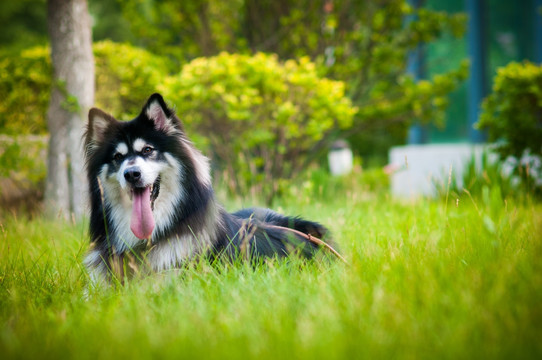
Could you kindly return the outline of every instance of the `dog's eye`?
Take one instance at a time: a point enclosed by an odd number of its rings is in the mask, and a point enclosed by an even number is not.
[[[153,151],[154,149],[152,147],[148,146],[143,148],[142,153],[144,155],[150,155]]]
[[[122,160],[124,156],[120,153],[116,153],[113,158],[114,158],[115,161],[120,161]]]

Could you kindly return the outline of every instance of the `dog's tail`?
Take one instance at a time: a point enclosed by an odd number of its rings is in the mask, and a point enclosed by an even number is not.
[[[324,226],[316,222],[311,221],[298,217],[291,217],[279,214],[269,209],[259,208],[249,208],[238,211],[232,215],[242,219],[252,219],[261,229],[276,230],[285,234],[290,233],[298,238],[308,242],[315,248],[324,248],[346,263],[346,260],[339,254],[337,245],[333,240],[328,229]]]

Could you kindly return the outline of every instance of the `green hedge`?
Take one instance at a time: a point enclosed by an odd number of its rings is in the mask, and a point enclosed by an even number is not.
[[[496,142],[496,148],[502,160],[512,157],[517,160],[512,163],[516,174],[520,176],[525,187],[537,194],[542,194],[542,167],[540,163],[542,159],[542,65],[535,64],[528,62],[519,63],[513,62],[499,69],[495,78],[492,92],[484,101],[482,105],[482,111],[478,125],[479,129],[487,129],[490,141]]]
[[[270,199],[285,181],[295,176],[304,166],[317,145],[325,141],[334,130],[351,126],[356,109],[345,95],[344,83],[319,77],[314,64],[307,58],[282,62],[274,55],[259,53],[254,56],[222,53],[214,57],[196,59],[184,66],[180,73],[167,79],[161,89],[168,101],[177,106],[177,111],[191,134],[200,134],[194,139],[212,155],[218,168],[222,170],[221,177],[233,190],[245,191],[256,186],[258,192]]]
[[[18,53],[4,52],[0,54],[0,133],[15,135],[22,134],[42,134],[46,132],[46,125],[45,116],[49,102],[52,72],[49,50],[45,47],[35,47]]]
[[[542,66],[528,62],[520,63],[513,62],[499,69],[495,78],[492,92],[485,100],[482,106],[483,110],[478,125],[482,129],[487,129],[491,141],[498,141],[498,149],[503,157],[512,156],[520,158],[527,149],[534,155],[542,155]]]
[[[172,64],[166,59],[153,54],[145,50],[125,44],[119,44],[108,41],[104,41],[93,44],[96,68],[96,81],[95,104],[99,107],[119,118],[132,118],[139,114],[144,103],[151,94],[157,91],[158,87],[170,73]]]
[[[16,53],[6,51],[0,52],[0,133],[13,135],[28,134],[43,134],[47,131],[46,114],[49,101],[52,76],[52,70],[48,47],[35,47]],[[120,117],[132,117],[138,114],[146,98],[156,90],[158,84],[162,82],[170,70],[170,64],[164,59],[141,49],[125,44],[119,44],[108,41],[93,44],[96,67],[96,95],[95,104]]]

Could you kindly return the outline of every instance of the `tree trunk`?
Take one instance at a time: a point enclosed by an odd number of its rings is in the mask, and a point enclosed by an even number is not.
[[[48,161],[48,170],[45,199],[46,214],[50,216],[61,214],[66,218],[71,214],[79,219],[86,209],[87,199],[87,190],[82,143],[84,126],[88,112],[94,101],[94,63],[92,51],[92,41],[90,19],[86,0],[48,0],[48,27],[51,44],[51,56],[53,67],[53,86],[47,119],[50,135]]]
[[[59,111],[63,97],[57,89],[53,88],[51,96],[47,119],[48,128],[50,132],[48,151],[46,188],[44,196],[45,208],[45,213],[49,218],[62,215],[65,217],[70,213],[69,191],[67,146],[67,120],[63,111]]]

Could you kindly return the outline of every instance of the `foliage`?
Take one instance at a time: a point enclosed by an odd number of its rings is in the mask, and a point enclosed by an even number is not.
[[[242,53],[276,53],[281,60],[308,56],[316,64],[321,75],[332,79],[345,81],[346,93],[360,110],[354,118],[353,126],[343,130],[342,137],[349,135],[356,150],[364,155],[379,152],[384,153],[390,145],[403,142],[409,124],[414,120],[439,123],[448,104],[448,95],[468,75],[466,62],[457,69],[416,83],[406,71],[408,53],[422,44],[430,42],[445,34],[462,37],[466,18],[463,14],[450,14],[423,8],[415,9],[405,0],[378,0],[374,1],[324,0],[226,0],[216,1],[202,0],[186,2],[172,1],[140,0],[122,2],[124,16],[131,20],[132,29],[153,52],[170,55],[176,51],[175,56],[182,62],[201,56],[215,55],[222,51]]]
[[[10,178],[20,182],[27,181],[36,184],[44,180],[45,176],[45,167],[46,137],[42,136],[29,136],[13,138],[2,135],[0,137],[0,178]]]
[[[208,147],[218,165],[224,171],[223,176],[231,182],[232,188],[245,190],[254,185],[263,186],[261,190],[271,198],[279,188],[280,183],[293,177],[305,167],[315,146],[329,136],[335,128],[349,128],[356,110],[345,96],[343,83],[319,77],[314,64],[306,58],[295,61],[280,62],[275,55],[257,54],[253,56],[223,53],[216,57],[199,58],[184,66],[180,74],[165,81],[163,92],[168,100],[177,106],[178,112],[189,129],[205,136]]]
[[[0,31],[0,47],[15,47],[22,49],[45,43],[47,39],[46,4],[46,0],[19,0],[17,1],[0,1],[0,24],[2,24],[2,31]]]
[[[137,46],[142,46],[158,55],[167,55],[172,62],[181,65],[197,57],[215,55],[222,51],[241,53],[254,53],[259,51],[278,54],[281,60],[309,56],[323,76],[346,82],[346,93],[361,110],[353,120],[354,126],[340,136],[351,136],[350,142],[358,153],[385,156],[388,147],[404,141],[407,128],[412,120],[438,121],[443,115],[442,109],[448,105],[448,94],[466,75],[466,66],[417,84],[405,75],[408,52],[423,43],[428,43],[442,36],[462,37],[465,16],[460,14],[453,15],[424,8],[414,9],[404,0],[351,1],[347,0],[280,0],[203,0],[189,1],[155,0],[118,1],[94,0],[88,3],[94,19],[93,30],[96,39],[108,38],[117,41],[128,41]],[[44,0],[2,2],[0,13],[4,16],[6,44],[15,42],[21,46],[33,44],[45,34],[45,11]]]
[[[301,214],[329,225],[350,266],[337,262],[271,262],[253,267],[242,264],[211,264],[198,260],[182,269],[130,281],[123,287],[102,288],[85,296],[87,276],[81,262],[88,245],[85,227],[5,215],[0,221],[0,352],[8,359],[62,358],[101,359],[178,359],[182,358],[199,359],[352,359],[426,359],[445,358],[538,359],[542,354],[541,331],[542,271],[540,234],[542,230],[542,208],[540,204],[517,204],[513,200],[488,203],[480,199],[459,202],[458,206],[447,206],[440,201],[399,202],[354,188],[351,193],[337,192],[335,198],[322,203],[308,197],[292,197],[277,205],[288,213]]]
[[[448,105],[448,95],[466,78],[468,70],[467,62],[463,62],[460,67],[447,73],[434,75],[432,78],[415,81],[406,69],[409,52],[414,50],[446,33],[459,37],[463,34],[465,18],[462,14],[452,15],[422,8],[415,9],[408,5],[406,1],[378,1],[374,2],[358,2],[349,10],[341,9],[329,15],[337,25],[329,35],[329,46],[334,49],[333,64],[326,69],[333,77],[347,81],[349,94],[360,110],[352,129],[348,132],[353,135],[351,141],[361,154],[382,153],[387,154],[388,147],[405,141],[407,128],[414,120],[439,126],[443,124],[445,110]]]
[[[120,0],[122,7],[123,18],[128,19],[133,33],[136,37],[139,44],[157,54],[170,56],[172,60],[181,63],[199,56],[210,56],[218,53],[218,49],[229,51],[236,50],[243,41],[237,38],[238,34],[237,28],[241,20],[239,15],[243,4],[242,0],[211,1],[205,0],[179,1],[131,0]]]
[[[48,105],[52,74],[52,67],[48,49],[44,47],[36,47],[14,53],[6,51],[1,53],[0,58],[0,100],[0,133],[11,134],[43,134],[46,130],[45,116]]]
[[[120,118],[133,118],[141,111],[141,107],[150,94],[154,93],[171,69],[171,64],[163,58],[152,54],[142,49],[136,48],[127,44],[119,44],[108,41],[100,41],[93,45],[96,67],[96,86],[95,105]]]
[[[42,134],[46,132],[46,113],[49,102],[52,73],[48,47],[35,47],[19,52],[4,51],[0,55],[0,128],[0,133],[16,135],[25,134]],[[141,105],[168,73],[170,65],[167,61],[144,50],[136,48],[126,44],[118,44],[108,41],[95,43],[93,47],[96,65],[96,106],[101,107],[120,117],[132,117],[139,113]]]
[[[2,30],[0,33],[0,48],[5,47],[23,49],[39,45],[46,44],[48,40],[47,27],[47,11],[46,0],[25,0],[9,1],[0,1],[0,22],[2,25]],[[122,16],[121,8],[118,0],[87,0],[89,9],[92,19],[92,31],[94,40],[99,41],[107,39],[119,42],[124,42],[129,41],[137,44],[137,39],[131,34],[128,20]]]
[[[139,47],[139,43],[130,30],[130,24],[127,18],[122,15],[121,5],[119,0],[90,0],[88,3],[88,9],[93,21],[92,22],[92,36],[94,41],[97,42],[105,40],[108,40],[119,43],[123,43],[128,42]]]
[[[485,100],[482,106],[483,111],[477,126],[482,129],[488,129],[491,141],[498,141],[498,150],[503,158],[510,156],[520,158],[527,149],[534,155],[542,155],[542,66],[528,62],[520,63],[513,62],[505,67],[499,69],[495,78],[492,92]]]
[[[46,136],[24,136],[12,137],[4,135],[0,135],[0,207],[7,209],[9,208],[22,210],[29,214],[34,214],[38,213],[39,205],[43,194],[42,190],[46,174],[46,144],[47,140]]]
[[[495,78],[492,92],[484,101],[482,105],[482,111],[478,125],[479,128],[488,130],[490,141],[497,141],[497,150],[503,160],[511,156],[519,160],[528,155],[542,158],[542,66],[528,62],[520,63],[513,62],[505,67],[499,69]],[[529,172],[522,168],[522,162],[517,160],[515,169],[517,174],[521,175],[524,180],[529,181]]]

